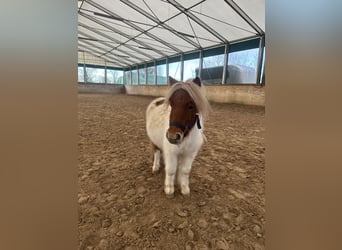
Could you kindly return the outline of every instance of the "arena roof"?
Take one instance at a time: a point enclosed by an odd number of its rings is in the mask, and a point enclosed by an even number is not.
[[[78,2],[78,62],[87,64],[104,65],[115,67],[124,68],[170,57],[202,50],[206,48],[212,48],[245,40],[265,36],[265,0],[134,0],[84,0]]]

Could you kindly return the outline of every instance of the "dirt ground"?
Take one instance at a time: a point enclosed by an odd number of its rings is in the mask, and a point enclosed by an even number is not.
[[[149,142],[145,130],[145,111],[148,104],[154,98],[139,96],[97,94],[79,94],[79,197],[79,248],[88,250],[113,249],[233,249],[265,249],[265,110],[261,107],[226,104],[212,104],[212,112],[205,126],[205,134],[208,140],[203,146],[194,162],[190,178],[191,197],[183,197],[176,186],[174,198],[167,198],[163,192],[164,173],[163,164],[158,174],[152,174],[152,156]]]

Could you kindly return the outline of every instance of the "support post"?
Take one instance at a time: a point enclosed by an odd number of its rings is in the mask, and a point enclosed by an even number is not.
[[[224,62],[223,69],[222,78],[221,85],[225,84],[226,80],[227,65],[228,63],[228,44],[225,44],[224,57]]]
[[[138,81],[138,85],[140,85],[140,76],[139,67],[137,64],[136,68],[137,66],[137,75]]]
[[[84,81],[82,82],[86,83],[86,74],[85,59],[85,54],[83,50],[83,60],[84,64],[83,62],[83,67],[84,73],[83,71],[83,76],[84,80],[83,78]]]
[[[147,65],[145,62],[145,85],[148,85],[147,70]]]
[[[156,61],[154,61],[154,73],[155,71],[154,78],[154,82],[156,86],[157,84],[157,68]]]
[[[260,37],[259,46],[258,60],[257,65],[257,76],[256,83],[259,84],[261,83],[261,76],[262,64],[264,53],[264,49],[263,51],[264,45],[264,41],[265,37],[263,36]]]
[[[168,85],[168,80],[169,72],[168,61],[168,57],[166,57],[166,85]]]
[[[107,64],[105,60],[105,84],[107,84]]]
[[[202,78],[201,77],[201,75],[203,74],[201,74],[203,66],[203,49],[200,50],[199,59],[199,66],[198,77]]]
[[[86,83],[86,72],[85,61],[83,65],[83,69],[84,73],[83,71],[83,76],[84,80],[83,78],[84,81],[82,82]]]
[[[183,81],[183,77],[184,67],[184,62],[183,58],[184,60],[183,55],[182,53],[180,59],[181,60],[181,64],[180,71],[181,78],[180,81]]]

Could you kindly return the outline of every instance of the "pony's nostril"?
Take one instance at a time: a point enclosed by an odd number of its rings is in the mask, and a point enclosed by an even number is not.
[[[179,140],[181,139],[181,136],[178,132],[176,135],[176,138],[174,139]]]
[[[173,133],[166,132],[166,136],[169,142],[173,144],[177,144],[180,143],[181,139],[182,139],[182,135],[181,133],[177,133],[173,134]]]

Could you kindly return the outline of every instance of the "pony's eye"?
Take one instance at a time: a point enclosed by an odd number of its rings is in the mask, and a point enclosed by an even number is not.
[[[189,104],[188,107],[189,110],[193,110],[194,109],[194,105],[193,104]]]

